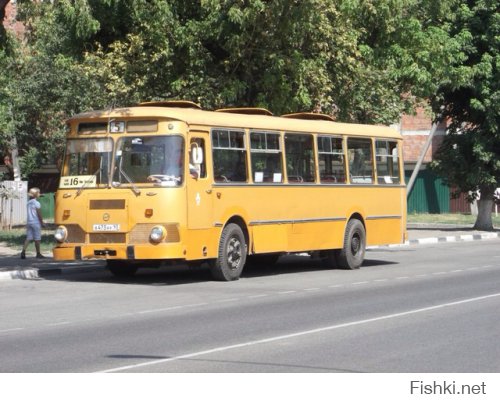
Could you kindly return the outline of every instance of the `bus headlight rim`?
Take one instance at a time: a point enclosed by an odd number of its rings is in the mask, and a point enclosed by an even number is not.
[[[55,238],[57,242],[62,243],[67,239],[68,233],[67,228],[64,226],[60,226],[55,230],[54,234],[54,238]]]
[[[154,243],[159,243],[163,241],[165,239],[167,232],[165,227],[160,225],[156,225],[151,229],[150,234],[150,240]]]

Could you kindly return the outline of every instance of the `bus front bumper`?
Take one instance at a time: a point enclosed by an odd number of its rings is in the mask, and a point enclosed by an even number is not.
[[[95,244],[90,245],[60,246],[53,248],[53,255],[55,260],[88,260],[99,259],[103,260],[110,259],[139,260],[183,259],[185,258],[185,250],[181,244],[162,244],[154,245],[150,244],[138,245],[131,245]]]

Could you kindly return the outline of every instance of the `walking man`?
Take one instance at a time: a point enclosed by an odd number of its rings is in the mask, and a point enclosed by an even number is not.
[[[28,193],[30,199],[27,204],[27,234],[21,254],[21,259],[26,259],[26,250],[31,240],[34,240],[36,251],[36,258],[44,258],[40,251],[41,235],[41,229],[43,224],[43,220],[41,212],[41,203],[37,200],[40,195],[40,188],[31,188]]]

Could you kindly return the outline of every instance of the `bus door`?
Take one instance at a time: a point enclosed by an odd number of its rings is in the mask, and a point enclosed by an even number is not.
[[[206,229],[213,228],[213,203],[212,180],[208,178],[207,165],[207,148],[209,144],[209,133],[200,131],[190,131],[188,137],[188,153],[189,173],[187,181],[187,201],[188,213],[187,215],[188,229]]]

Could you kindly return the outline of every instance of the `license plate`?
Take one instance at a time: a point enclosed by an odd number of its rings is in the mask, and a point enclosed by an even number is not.
[[[120,229],[120,224],[93,224],[93,231],[119,231]]]

